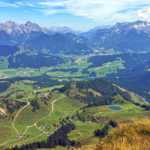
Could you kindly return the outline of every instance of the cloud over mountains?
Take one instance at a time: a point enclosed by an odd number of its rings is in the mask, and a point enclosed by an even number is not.
[[[132,21],[140,19],[145,20],[150,20],[150,1],[148,0],[122,0],[124,1],[116,0],[42,0],[44,1],[36,0],[21,0],[23,1],[17,0],[12,1],[8,0],[1,0],[0,3],[0,7],[29,7],[40,12],[46,14],[44,15],[61,14],[59,13],[69,14],[73,16],[77,16],[84,17],[90,19],[94,21],[98,21],[100,20],[105,23],[107,23],[112,22],[110,23],[125,21]]]

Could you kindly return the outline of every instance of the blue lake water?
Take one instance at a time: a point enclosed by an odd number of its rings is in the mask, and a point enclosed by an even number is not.
[[[114,110],[121,110],[123,108],[120,106],[109,106],[109,109]]]

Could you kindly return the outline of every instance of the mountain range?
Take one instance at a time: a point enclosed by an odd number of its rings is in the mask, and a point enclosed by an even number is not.
[[[110,28],[99,29],[97,30],[88,37],[91,47],[98,48],[103,48],[104,50],[113,49],[118,52],[136,52],[149,51],[150,49],[149,45],[150,39],[150,23],[148,22],[141,21],[138,21],[134,22],[129,22],[131,23],[126,22],[122,23],[118,23]]]
[[[58,52],[70,54],[74,54],[79,53],[77,54],[91,53],[96,50],[100,52],[105,52],[110,51],[113,53],[140,52],[150,52],[150,23],[145,21],[127,22],[122,23],[118,23],[112,26],[101,26],[94,28],[87,32],[81,33],[77,33],[68,27],[61,26],[56,27],[46,28],[41,27],[37,24],[29,21],[24,24],[19,25],[14,22],[8,21],[5,23],[0,23],[0,45],[16,46],[21,46],[30,50],[35,50],[40,51],[45,49],[51,52]]]

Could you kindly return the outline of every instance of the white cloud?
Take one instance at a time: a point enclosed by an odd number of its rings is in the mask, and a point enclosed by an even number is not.
[[[42,6],[54,7],[61,6],[66,6],[67,5],[67,1],[57,1],[59,2],[55,1],[51,2],[53,1],[46,1],[44,2],[39,2],[38,4]]]
[[[150,9],[147,9],[147,11],[138,10],[137,13],[139,18],[143,20],[149,21],[150,19]]]
[[[139,19],[139,13],[141,16],[143,9],[148,9],[149,6],[150,8],[150,1],[148,0],[58,0],[45,0],[47,1],[39,2],[38,4],[40,8],[41,6],[41,11],[45,13],[47,15],[55,13],[60,13],[65,12],[70,13],[76,16],[81,16],[92,19],[96,21],[100,20],[104,21],[117,20],[122,19],[120,20],[125,20],[129,21],[135,19],[133,20]],[[137,17],[137,11],[139,8],[138,15]],[[61,9],[60,9],[56,7],[61,7]],[[127,10],[123,12],[122,11],[122,10]]]
[[[32,2],[26,1],[22,1],[22,2],[19,1],[15,3],[18,7],[21,6],[19,7],[24,6],[32,7],[37,6]]]
[[[0,7],[18,7],[17,4],[11,3],[0,1]]]
[[[75,16],[79,16],[92,19],[92,20],[97,21],[108,22],[127,21],[138,20],[136,19],[150,20],[149,16],[150,8],[150,1],[148,0],[41,0],[25,0],[19,1],[14,0],[14,3],[6,3],[2,0],[4,2],[0,2],[0,7],[22,7],[26,6],[35,8],[44,13],[45,15],[49,15],[59,13],[67,13],[71,14]]]
[[[15,7],[13,8],[17,7],[16,8],[25,6],[32,7],[36,6],[36,3],[35,3],[31,1],[12,1],[11,3],[9,2],[3,1],[5,0],[0,0],[0,7]]]

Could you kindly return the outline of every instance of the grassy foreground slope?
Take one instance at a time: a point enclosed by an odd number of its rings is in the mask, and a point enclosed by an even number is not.
[[[103,141],[97,148],[96,150],[109,150],[107,149],[116,150],[146,150],[150,149],[150,120],[148,119],[144,120],[138,121],[133,121],[132,123],[122,124],[117,128],[116,128],[112,134],[105,139]]]

